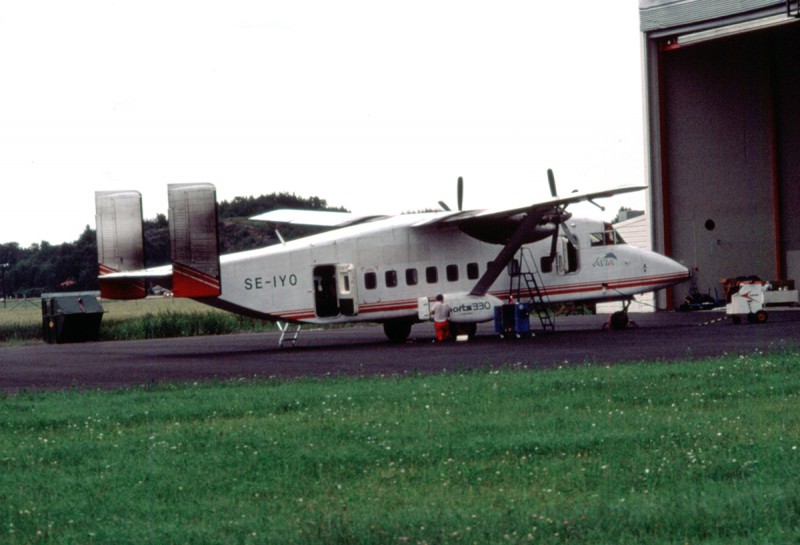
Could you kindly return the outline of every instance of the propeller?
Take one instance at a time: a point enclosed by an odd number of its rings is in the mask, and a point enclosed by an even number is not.
[[[566,205],[557,206],[557,212],[553,220],[555,227],[552,238],[550,252],[548,259],[551,263],[555,258],[557,251],[557,244],[560,231],[562,230],[572,244],[577,247],[578,245],[578,239],[570,230],[566,222],[572,215],[566,212]],[[556,184],[553,169],[547,168],[547,174],[550,191],[553,198],[558,198]]]
[[[553,170],[548,167],[547,172],[548,180],[550,188],[551,195],[553,198],[557,198],[557,193],[555,180]]]
[[[462,212],[463,202],[463,193],[464,189],[463,182],[463,178],[459,176],[457,183],[457,210]],[[439,206],[445,211],[451,211],[450,207],[443,201],[438,201]]]

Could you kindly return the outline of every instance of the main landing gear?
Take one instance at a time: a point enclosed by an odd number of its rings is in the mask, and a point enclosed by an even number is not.
[[[407,339],[410,333],[413,322],[405,319],[401,319],[397,320],[393,320],[384,322],[383,325],[384,332],[390,342],[397,343],[402,343]]]

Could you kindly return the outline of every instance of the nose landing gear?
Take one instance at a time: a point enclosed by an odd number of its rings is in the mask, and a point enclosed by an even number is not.
[[[628,328],[634,328],[638,327],[635,321],[630,320],[628,313],[628,308],[631,302],[630,300],[623,302],[623,308],[621,311],[617,311],[611,314],[608,321],[603,325],[603,329],[610,329],[616,331],[624,330]]]

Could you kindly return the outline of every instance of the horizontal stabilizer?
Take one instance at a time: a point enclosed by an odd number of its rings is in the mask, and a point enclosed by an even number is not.
[[[346,212],[315,210],[287,209],[278,209],[251,217],[250,220],[263,221],[273,223],[306,225],[313,226],[339,228],[357,224],[386,217],[381,215],[360,215]]]
[[[110,278],[99,276],[100,292],[101,298],[110,299],[141,299],[146,297],[147,292],[146,283],[143,279],[129,278]]]
[[[169,222],[171,246],[172,274],[172,289],[175,296],[196,298],[220,296],[221,292],[216,197],[215,187],[210,184],[169,184]]]

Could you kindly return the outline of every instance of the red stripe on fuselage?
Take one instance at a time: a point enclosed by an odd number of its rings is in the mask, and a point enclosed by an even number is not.
[[[687,275],[678,273],[640,277],[607,282],[593,282],[543,286],[541,290],[544,297],[571,295],[577,300],[581,300],[581,293],[585,297],[603,300],[595,294],[604,290],[609,298],[613,298],[615,294],[610,292],[617,290],[636,288],[644,288],[652,286],[669,285],[687,278]],[[360,303],[358,315],[368,315],[389,312],[416,310],[418,302],[414,299],[384,301],[376,303]],[[269,313],[283,319],[294,321],[310,320],[318,317],[312,308],[303,310]],[[501,299],[506,299],[512,293],[508,290],[498,290],[489,293]]]

